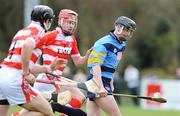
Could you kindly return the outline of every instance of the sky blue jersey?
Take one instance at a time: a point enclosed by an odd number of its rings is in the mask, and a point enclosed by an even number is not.
[[[122,52],[125,50],[126,44],[124,41],[119,41],[113,33],[114,32],[110,32],[109,35],[107,35],[103,37],[96,41],[93,47],[93,49],[90,55],[89,56],[87,66],[90,70],[90,73],[93,74],[92,67],[98,65],[102,66],[101,67],[102,77],[108,78],[112,79],[113,77],[113,73],[114,73],[116,68],[119,63],[120,60],[122,56]]]

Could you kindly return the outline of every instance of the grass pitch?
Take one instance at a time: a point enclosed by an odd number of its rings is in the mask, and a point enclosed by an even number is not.
[[[139,107],[131,106],[133,105],[128,106],[122,105],[121,107],[120,105],[120,109],[121,111],[123,116],[180,116],[180,111],[166,110],[145,110]],[[21,109],[21,108],[17,106],[13,106],[12,108],[11,106],[10,113],[15,112]],[[53,116],[59,116],[59,113],[57,113]],[[84,111],[85,110],[85,106],[83,106]],[[108,116],[105,114],[103,114],[103,116]]]
[[[174,110],[149,110],[143,109],[140,107],[134,106],[131,99],[129,98],[121,98],[121,105],[119,107],[122,114],[122,116],[180,116],[180,111]],[[14,112],[19,111],[21,108],[17,106],[12,106],[10,109],[10,114]],[[81,108],[85,111],[86,108],[85,105]],[[59,116],[59,113],[57,113],[53,116]],[[104,113],[102,116],[108,116],[108,115]]]

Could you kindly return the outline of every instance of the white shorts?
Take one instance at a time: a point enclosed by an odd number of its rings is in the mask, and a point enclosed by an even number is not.
[[[35,90],[31,88],[29,84],[25,84],[22,76],[22,72],[21,71],[14,68],[7,67],[4,67],[0,68],[0,99],[1,100],[6,100],[12,105],[19,104],[23,104],[31,101],[32,98],[30,97],[37,96],[37,92],[35,92]]]
[[[47,91],[52,93],[56,91],[56,90],[60,88],[59,85],[55,84],[56,85],[42,83],[36,82],[34,84],[34,88],[40,91]],[[39,74],[37,78],[37,79],[48,80],[53,80],[60,81],[58,78],[54,77],[51,76],[44,73],[40,74]]]

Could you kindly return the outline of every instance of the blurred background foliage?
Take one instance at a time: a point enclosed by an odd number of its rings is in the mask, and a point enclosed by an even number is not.
[[[42,4],[48,5],[54,9],[56,16],[54,23],[51,30],[57,26],[57,17],[60,9],[64,8],[68,8],[77,11],[79,15],[78,27],[75,34],[77,35],[79,48],[82,54],[84,55],[87,49],[91,47],[95,41],[109,32],[114,26],[114,22],[117,17],[122,15],[127,16],[133,19],[137,22],[137,30],[134,34],[134,37],[127,42],[127,47],[118,70],[122,71],[129,62],[135,65],[143,71],[147,69],[161,69],[164,74],[175,74],[175,69],[180,66],[180,32],[179,34],[180,26],[180,0],[41,0]],[[24,0],[13,0],[10,2],[6,0],[1,0],[0,15],[0,39],[1,61],[5,56],[9,47],[11,40],[13,36],[19,29],[23,27],[23,18]],[[72,60],[69,65],[72,66]]]

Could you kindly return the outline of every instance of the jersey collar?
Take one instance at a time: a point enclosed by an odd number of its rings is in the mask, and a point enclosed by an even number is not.
[[[113,30],[109,32],[109,35],[119,43],[122,44],[124,42],[119,40],[118,39],[113,32],[115,31]]]

